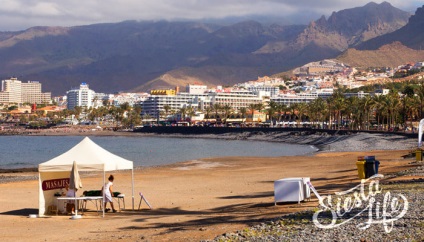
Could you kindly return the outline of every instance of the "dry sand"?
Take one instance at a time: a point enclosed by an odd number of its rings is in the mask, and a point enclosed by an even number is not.
[[[131,211],[131,172],[115,172],[114,190],[124,193],[126,210],[116,213],[109,213],[103,218],[96,213],[92,204],[87,205],[90,211],[85,213],[82,219],[70,220],[70,215],[52,216],[44,218],[28,218],[28,214],[38,214],[38,181],[34,180],[0,184],[0,230],[2,241],[71,241],[84,240],[107,241],[196,241],[212,239],[221,234],[242,229],[264,220],[277,217],[287,213],[307,209],[312,209],[318,205],[317,199],[313,196],[311,201],[295,204],[280,204],[274,207],[273,181],[288,177],[310,177],[312,183],[318,190],[320,194],[325,195],[358,185],[356,163],[357,156],[368,155],[375,155],[381,163],[380,173],[387,175],[413,167],[413,158],[405,159],[401,156],[408,154],[410,150],[319,153],[313,156],[301,157],[276,157],[272,158],[256,157],[230,157],[210,158],[185,162],[159,167],[135,169],[135,208],[138,209],[139,199],[138,192],[142,191],[154,209],[148,209],[146,204],[142,202],[142,210]],[[100,189],[102,183],[102,174],[82,174],[84,190]],[[37,175],[27,172],[19,175]]]

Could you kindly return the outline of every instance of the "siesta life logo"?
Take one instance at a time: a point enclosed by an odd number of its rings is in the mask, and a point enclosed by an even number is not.
[[[353,188],[343,192],[336,192],[334,198],[331,195],[322,197],[318,196],[320,206],[320,210],[316,211],[313,216],[313,221],[316,226],[323,229],[329,229],[338,227],[350,222],[354,219],[360,216],[367,220],[357,225],[359,229],[364,230],[368,228],[373,224],[382,224],[386,233],[390,233],[394,227],[394,222],[402,218],[406,213],[408,209],[408,202],[405,196],[401,194],[393,194],[389,191],[383,193],[379,186],[379,182],[378,178],[382,178],[384,175],[377,174],[367,179],[362,179],[360,184]],[[330,211],[331,215],[331,223],[328,223],[328,215]],[[322,222],[327,222],[323,224]]]

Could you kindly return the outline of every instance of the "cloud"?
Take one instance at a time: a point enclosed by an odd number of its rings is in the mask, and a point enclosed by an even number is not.
[[[369,2],[369,0],[342,1],[338,0],[322,0],[318,1],[304,0],[177,0],[119,0],[74,0],[70,1],[54,0],[2,0],[0,7],[0,30],[16,30],[38,25],[51,26],[69,26],[109,22],[117,22],[127,20],[166,20],[185,19],[189,20],[252,16],[256,15],[286,17],[293,19],[301,17],[305,24],[317,16],[324,15],[328,16],[334,11],[338,11],[343,9],[362,6]],[[411,11],[422,5],[422,1],[391,0],[391,4],[404,10]],[[383,1],[375,1],[379,3]]]

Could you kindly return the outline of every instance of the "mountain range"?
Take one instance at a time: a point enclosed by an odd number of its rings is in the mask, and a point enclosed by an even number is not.
[[[13,76],[24,81],[28,80],[39,81],[43,84],[43,91],[50,91],[55,95],[62,95],[68,90],[84,81],[96,92],[112,93],[119,91],[147,91],[154,88],[172,88],[176,86],[184,86],[189,83],[202,83],[209,86],[222,85],[229,85],[288,70],[309,62],[336,57],[342,54],[355,58],[353,48],[363,51],[378,50],[382,45],[397,42],[414,52],[424,46],[423,26],[424,22],[423,8],[419,8],[413,16],[384,2],[380,4],[370,3],[360,7],[333,12],[328,18],[323,16],[307,25],[262,24],[254,21],[246,21],[226,26],[196,22],[131,21],[70,27],[34,27],[24,31],[10,32],[0,32],[0,78],[4,79]]]

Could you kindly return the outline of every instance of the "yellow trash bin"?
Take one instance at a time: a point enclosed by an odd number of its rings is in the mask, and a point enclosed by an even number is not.
[[[360,179],[365,179],[365,165],[366,161],[364,160],[359,160],[356,162],[358,173],[359,180]]]
[[[416,161],[422,161],[423,159],[423,151],[424,150],[418,149],[415,151],[416,155]]]

